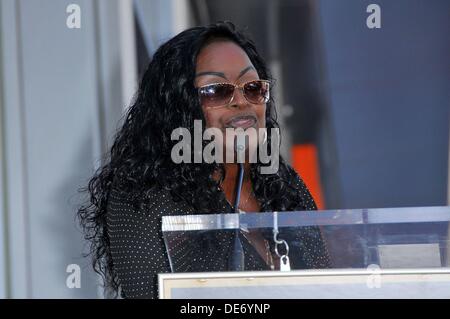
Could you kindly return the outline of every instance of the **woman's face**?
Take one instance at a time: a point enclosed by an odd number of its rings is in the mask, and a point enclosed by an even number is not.
[[[217,40],[204,47],[199,53],[197,60],[195,86],[197,88],[206,85],[217,83],[227,83],[239,85],[250,81],[259,80],[258,74],[246,53],[243,49],[233,42],[225,40]],[[251,127],[257,130],[265,127],[265,121],[266,103],[252,104],[243,96],[243,91],[236,88],[231,104],[217,107],[209,107],[202,105],[203,112],[206,120],[206,126],[209,128],[219,128],[225,136],[226,132],[226,128],[236,128],[240,127],[244,129]],[[226,144],[228,147],[233,141],[227,139]]]

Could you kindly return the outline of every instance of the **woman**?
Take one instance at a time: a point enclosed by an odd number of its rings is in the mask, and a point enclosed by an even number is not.
[[[228,213],[233,211],[238,165],[234,163],[175,163],[171,155],[175,141],[171,139],[172,131],[181,127],[193,131],[194,120],[201,120],[204,128],[216,128],[224,132],[228,128],[278,128],[273,100],[269,98],[270,74],[251,40],[229,23],[219,23],[206,27],[196,27],[182,32],[161,46],[156,52],[144,75],[135,99],[115,140],[106,163],[89,182],[90,203],[79,210],[78,214],[87,239],[91,241],[94,269],[103,275],[109,290],[126,298],[153,298],[157,296],[156,275],[171,271],[161,231],[161,217],[165,215]],[[303,181],[280,156],[278,172],[270,174],[261,174],[261,162],[246,163],[239,209],[248,212],[306,210],[316,210],[315,204]],[[223,232],[197,242],[198,249],[192,249],[192,243],[185,243],[192,259],[197,261],[177,271],[228,271],[235,234]],[[329,268],[329,260],[318,228],[308,228],[293,239],[293,245],[301,254],[302,260],[295,262],[294,268]],[[274,269],[276,255],[265,234],[249,233],[241,238],[246,270]],[[192,256],[201,249],[202,255],[197,258]],[[266,137],[268,145],[273,137],[269,133]],[[230,141],[226,139],[223,146],[229,148]]]

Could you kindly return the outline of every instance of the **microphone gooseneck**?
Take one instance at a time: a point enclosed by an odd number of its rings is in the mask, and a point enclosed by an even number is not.
[[[240,232],[239,228],[235,230],[235,235],[231,255],[229,261],[229,269],[233,271],[244,271],[244,253],[243,249],[242,244],[239,237]],[[239,205],[240,201],[242,188],[243,184],[244,170],[244,163],[238,163],[238,173],[236,183],[234,210],[236,214],[240,213],[239,209]],[[237,158],[237,151],[243,147],[245,148],[237,137],[235,140],[235,144],[236,158]]]
[[[244,164],[242,163],[238,163],[239,167],[238,175],[237,180],[236,190],[235,197],[234,209],[235,213],[239,213],[239,206],[241,195],[242,187],[243,183],[244,171]]]
[[[234,142],[234,146],[236,157],[236,159],[238,163],[238,173],[236,183],[235,199],[234,208],[235,213],[239,213],[239,205],[240,201],[244,175],[244,163],[240,162],[239,161],[240,155],[239,157],[239,152],[245,152],[245,137],[239,134],[240,135],[235,136]]]

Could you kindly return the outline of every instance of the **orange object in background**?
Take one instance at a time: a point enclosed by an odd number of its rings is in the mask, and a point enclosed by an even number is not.
[[[313,197],[319,210],[325,209],[321,184],[320,179],[320,174],[318,160],[317,149],[315,145],[311,144],[300,144],[298,145],[294,145],[291,150],[292,160],[292,165],[295,170],[302,178]]]

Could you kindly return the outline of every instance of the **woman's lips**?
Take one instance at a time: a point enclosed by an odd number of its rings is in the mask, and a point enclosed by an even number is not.
[[[226,123],[226,127],[239,128],[241,128],[246,129],[255,125],[256,123],[256,117],[249,115],[245,115],[247,116],[238,116],[234,117]]]

